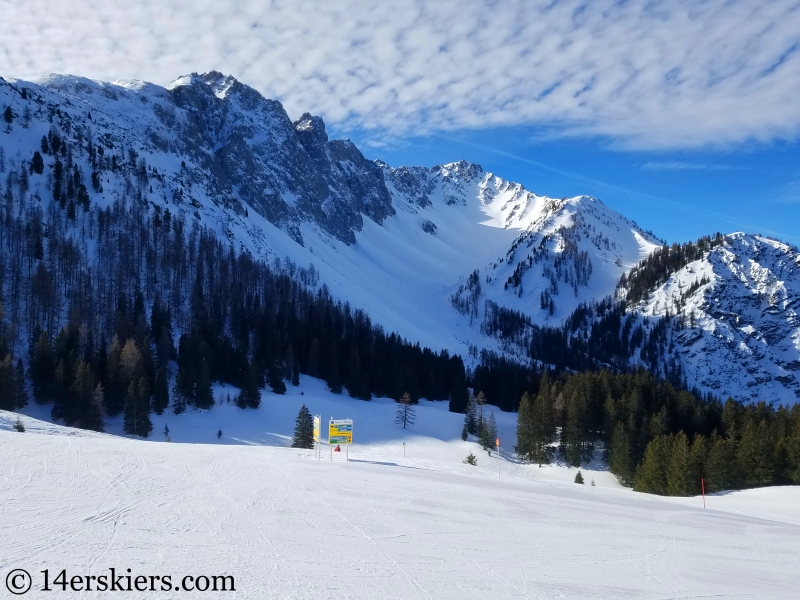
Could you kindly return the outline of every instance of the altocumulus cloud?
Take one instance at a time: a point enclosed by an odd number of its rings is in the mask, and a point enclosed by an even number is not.
[[[800,137],[800,2],[789,0],[560,1],[556,0],[319,1],[305,0],[82,0],[0,0],[0,75],[32,79],[47,72],[73,73],[106,80],[132,76],[164,85],[182,73],[215,69],[232,74],[270,97],[280,99],[293,117],[309,109],[341,128],[373,129],[378,138],[473,128],[527,125],[555,127],[560,135],[602,135],[634,148],[683,148]]]

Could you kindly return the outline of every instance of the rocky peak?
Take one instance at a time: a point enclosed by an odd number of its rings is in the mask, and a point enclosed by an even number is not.
[[[328,142],[328,138],[325,127],[324,121],[319,116],[313,116],[308,113],[304,113],[298,120],[292,123],[299,141],[308,154],[315,160],[323,160],[325,156],[325,149]]]
[[[464,180],[465,182],[470,183],[480,178],[484,175],[484,170],[480,165],[463,160],[443,165],[438,165],[432,168],[432,170],[440,170],[447,175],[454,176]]]

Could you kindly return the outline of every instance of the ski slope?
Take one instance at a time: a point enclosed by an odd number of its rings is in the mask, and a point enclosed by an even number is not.
[[[83,576],[130,568],[134,575],[171,575],[174,584],[185,575],[233,575],[237,591],[219,595],[238,598],[402,598],[407,599],[532,598],[795,598],[800,584],[800,487],[768,488],[708,497],[705,511],[700,498],[664,498],[635,493],[616,485],[607,471],[582,469],[588,485],[572,484],[575,470],[557,466],[542,469],[488,456],[473,443],[459,440],[461,416],[448,413],[444,403],[420,402],[415,427],[405,431],[392,423],[394,404],[384,399],[366,402],[325,393],[319,381],[305,379],[285,396],[266,394],[259,410],[242,411],[224,402],[208,411],[166,416],[174,443],[143,441],[70,429],[22,416],[26,433],[11,430],[16,414],[0,412],[0,502],[3,528],[0,538],[0,581],[14,568],[23,568],[36,576],[42,569]],[[347,463],[342,455],[315,460],[311,451],[288,448],[294,417],[302,402],[325,417],[354,418],[354,443]],[[514,415],[496,412],[501,438],[512,435]],[[192,597],[187,591],[137,593],[136,598]],[[478,468],[460,462],[471,449],[478,457]],[[26,598],[50,597],[37,583]],[[66,593],[66,597],[94,598],[108,593]],[[153,440],[163,439],[157,422]]]

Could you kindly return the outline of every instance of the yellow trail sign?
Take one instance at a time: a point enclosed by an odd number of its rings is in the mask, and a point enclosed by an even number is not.
[[[314,416],[313,421],[313,440],[316,442],[320,442],[321,438],[321,420],[320,416]]]
[[[330,420],[329,425],[329,444],[352,444],[353,428],[353,423],[352,419],[345,419],[343,420]]]

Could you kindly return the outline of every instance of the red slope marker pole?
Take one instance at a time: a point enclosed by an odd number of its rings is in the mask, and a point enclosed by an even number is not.
[[[704,480],[705,479],[701,478],[701,487],[703,498],[703,503],[704,509],[706,508],[704,490]]]
[[[496,450],[498,461],[498,479],[500,479],[501,460],[500,453],[500,444],[499,437],[498,437],[495,442],[496,446]]]

